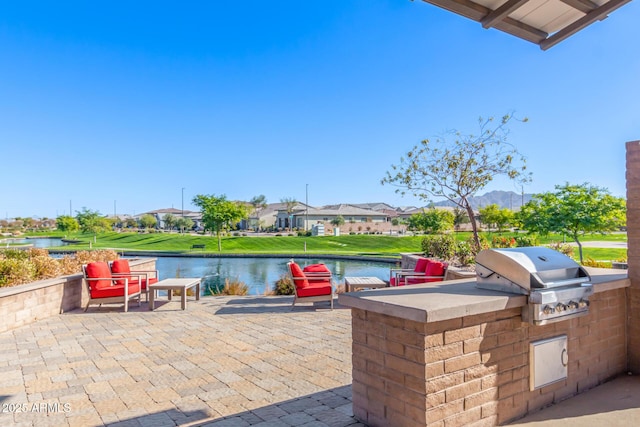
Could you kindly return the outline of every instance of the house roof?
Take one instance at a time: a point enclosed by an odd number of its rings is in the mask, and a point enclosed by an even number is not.
[[[364,209],[348,204],[340,204],[338,205],[330,205],[319,208],[309,208],[308,213],[310,215],[329,215],[356,216],[378,217],[382,216],[386,217],[387,215],[383,212],[374,211],[370,209]],[[300,210],[299,214],[305,212]]]
[[[432,4],[474,20],[481,23],[485,29],[494,28],[539,45],[542,50],[546,50],[576,33],[595,22],[607,18],[610,13],[632,0],[454,0],[423,0],[424,2]]]

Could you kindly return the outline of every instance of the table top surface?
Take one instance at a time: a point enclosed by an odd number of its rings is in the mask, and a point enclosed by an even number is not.
[[[179,288],[184,287],[188,287],[199,283],[201,279],[199,278],[167,278],[169,279],[164,279],[156,283],[149,285],[150,288],[158,288],[175,287]]]
[[[375,284],[386,284],[384,281],[377,277],[345,277],[345,283],[356,285]]]

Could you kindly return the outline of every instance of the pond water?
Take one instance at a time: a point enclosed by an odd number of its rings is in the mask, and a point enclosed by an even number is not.
[[[201,258],[183,257],[157,257],[156,265],[161,279],[179,277],[198,277],[203,278],[201,290],[203,295],[209,295],[214,287],[224,287],[225,279],[238,280],[249,286],[249,295],[261,295],[272,289],[276,281],[288,272],[287,266],[288,258],[240,257]],[[324,263],[331,270],[335,285],[344,284],[344,276],[370,276],[377,277],[383,280],[389,280],[389,269],[395,264],[383,262],[351,260],[319,259],[295,259],[301,267],[316,263]]]
[[[5,246],[9,243],[14,244],[21,244],[19,245],[27,244],[31,245],[35,248],[46,248],[62,246],[66,245],[68,243],[63,242],[61,238],[35,238],[25,239],[27,238],[19,239],[12,238],[10,239],[4,239],[0,240],[0,246]]]

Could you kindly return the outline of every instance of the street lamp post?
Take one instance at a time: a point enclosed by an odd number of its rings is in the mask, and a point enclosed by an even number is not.
[[[182,188],[182,214],[181,212],[183,219],[184,217],[184,192],[185,188],[183,186]]]

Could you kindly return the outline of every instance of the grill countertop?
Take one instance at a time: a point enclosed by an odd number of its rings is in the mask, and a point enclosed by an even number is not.
[[[340,294],[338,302],[342,305],[409,320],[427,323],[442,321],[472,315],[487,313],[512,308],[521,308],[527,304],[527,296],[476,288],[476,278],[426,284],[369,290]],[[625,270],[619,270],[592,268],[587,268],[594,286],[594,292],[597,293],[631,286]]]

